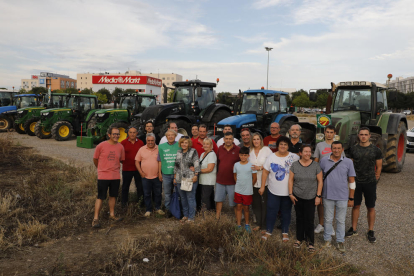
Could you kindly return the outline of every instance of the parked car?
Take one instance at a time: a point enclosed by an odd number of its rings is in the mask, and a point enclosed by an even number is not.
[[[404,110],[402,113],[406,115],[411,115],[412,112],[409,110]]]
[[[392,110],[388,110],[385,112],[392,113],[393,113]]]
[[[406,151],[408,152],[410,149],[414,149],[414,128],[410,128],[412,129],[407,130],[407,146]]]

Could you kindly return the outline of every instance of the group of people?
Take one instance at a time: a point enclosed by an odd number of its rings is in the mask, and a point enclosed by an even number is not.
[[[122,205],[127,206],[130,183],[134,178],[138,197],[142,198],[146,209],[145,216],[150,217],[153,211],[171,218],[170,202],[174,192],[178,192],[181,198],[182,214],[181,222],[193,223],[198,210],[215,211],[216,219],[220,218],[223,205],[227,197],[229,206],[234,208],[238,231],[242,230],[242,216],[245,220],[244,228],[246,232],[261,231],[263,240],[270,238],[279,217],[283,243],[289,241],[289,229],[293,204],[296,215],[296,240],[292,246],[299,248],[306,243],[310,253],[315,252],[314,243],[314,233],[324,232],[325,246],[330,247],[332,238],[336,234],[337,249],[345,253],[345,236],[350,237],[357,234],[357,224],[363,195],[368,212],[368,222],[369,230],[366,236],[371,243],[376,241],[373,230],[375,217],[376,184],[380,176],[382,164],[382,151],[371,144],[369,128],[361,127],[358,133],[359,143],[352,147],[349,153],[350,158],[345,157],[342,142],[334,141],[335,131],[334,126],[327,126],[324,133],[325,141],[317,144],[314,154],[310,145],[303,144],[300,138],[301,128],[298,124],[293,124],[289,130],[289,137],[278,134],[281,128],[277,122],[270,125],[270,135],[264,138],[258,133],[253,133],[247,128],[240,130],[241,141],[234,138],[231,126],[223,126],[224,137],[217,142],[207,137],[207,125],[192,125],[191,137],[177,133],[177,126],[173,121],[161,139],[153,133],[154,129],[152,122],[145,124],[145,135],[137,137],[138,130],[132,127],[128,129],[128,139],[118,143],[119,129],[115,128],[108,129],[109,140],[98,145],[95,150],[94,161],[98,171],[98,195],[95,205],[95,213],[92,227],[100,227],[99,212],[109,190],[109,198],[110,220],[119,222],[120,218],[115,216],[114,208],[120,185],[120,163],[122,163]],[[345,222],[347,207],[352,207],[352,226],[345,232]],[[315,211],[318,207],[319,223],[314,229]],[[250,223],[250,210],[253,211],[254,228]],[[162,193],[164,193],[165,213],[162,209]],[[332,224],[336,218],[336,232]]]

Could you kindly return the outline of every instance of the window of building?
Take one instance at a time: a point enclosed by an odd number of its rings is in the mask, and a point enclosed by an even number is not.
[[[82,80],[82,77],[81,78]]]
[[[167,81],[168,80],[171,78],[167,77]]]
[[[162,80],[165,80],[165,77],[163,77]]]

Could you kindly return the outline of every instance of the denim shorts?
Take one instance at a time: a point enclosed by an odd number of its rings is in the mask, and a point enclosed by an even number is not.
[[[224,202],[226,198],[226,194],[228,195],[229,201],[229,205],[230,207],[234,207],[236,204],[234,201],[235,185],[221,185],[223,184],[216,183],[215,188],[215,202]]]

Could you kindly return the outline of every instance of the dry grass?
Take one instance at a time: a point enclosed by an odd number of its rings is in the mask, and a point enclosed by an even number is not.
[[[360,273],[358,269],[335,258],[321,250],[314,254],[309,254],[305,249],[299,250],[293,248],[291,244],[283,244],[277,239],[270,239],[265,242],[261,241],[260,236],[256,234],[249,235],[244,232],[240,233],[236,231],[233,218],[223,216],[220,221],[216,221],[214,215],[207,214],[202,218],[198,218],[197,223],[181,225],[166,234],[156,234],[153,238],[133,239],[128,239],[118,247],[118,253],[114,258],[113,262],[107,263],[101,273],[105,275],[165,275],[169,274],[180,275],[284,275],[356,275]],[[143,262],[144,258],[148,258],[150,262]]]

